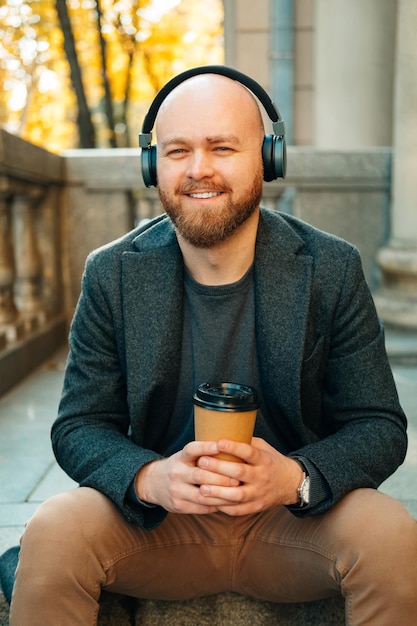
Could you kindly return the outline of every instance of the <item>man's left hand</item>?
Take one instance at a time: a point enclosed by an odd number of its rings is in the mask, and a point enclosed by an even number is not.
[[[226,461],[210,456],[202,456],[196,464],[201,468],[217,474],[221,474],[238,480],[241,485],[234,487],[226,487],[217,485],[205,484],[200,484],[200,491],[207,499],[207,504],[214,506],[220,511],[233,516],[244,515],[267,510],[280,505],[290,505],[298,502],[298,488],[302,482],[303,472],[301,466],[294,460],[282,454],[262,439],[253,437],[251,445],[225,440],[220,440],[217,445],[219,451],[239,457],[243,462]]]

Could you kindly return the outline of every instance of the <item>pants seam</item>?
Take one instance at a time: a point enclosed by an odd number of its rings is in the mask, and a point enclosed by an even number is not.
[[[253,539],[248,536],[248,540],[257,541],[261,541],[267,544],[273,544],[278,545],[282,547],[295,548],[305,549],[320,555],[326,558],[334,563],[337,569],[337,557],[333,554],[315,545],[315,544],[304,541],[293,540],[289,540],[271,539],[261,535],[259,535]],[[340,574],[338,570],[339,576]]]
[[[120,561],[134,554],[137,554],[151,550],[157,550],[186,545],[202,545],[213,547],[233,547],[233,543],[237,546],[241,543],[241,539],[230,542],[228,541],[203,541],[197,538],[180,538],[170,541],[159,541],[147,543],[146,545],[137,545],[118,553],[112,557],[104,560],[102,564],[104,570],[106,571],[115,565]]]
[[[335,576],[335,580],[340,587],[341,593],[344,598],[348,597],[348,592],[344,590],[343,582],[345,577],[349,570],[345,566],[342,571],[338,563],[338,559],[336,555],[320,547],[313,543],[310,543],[305,541],[291,540],[270,539],[265,536],[260,535],[254,538],[247,537],[247,541],[259,541],[265,544],[272,544],[287,548],[294,548],[309,551],[319,555],[332,563],[334,568]]]

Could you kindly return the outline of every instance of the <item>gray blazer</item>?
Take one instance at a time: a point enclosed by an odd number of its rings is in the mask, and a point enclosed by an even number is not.
[[[262,391],[272,414],[277,414],[277,427],[292,452],[304,456],[323,474],[330,488],[330,497],[319,505],[298,515],[312,515],[325,511],[350,490],[361,487],[378,487],[403,461],[406,450],[406,420],[401,408],[385,351],[383,331],[363,275],[360,258],[355,246],[287,215],[262,209],[257,239],[255,264],[256,333]],[[166,514],[161,508],[147,509],[131,499],[129,488],[139,467],[161,455],[157,444],[173,409],[179,374],[181,351],[183,284],[183,261],[170,219],[162,216],[91,254],[87,260],[80,297],[70,330],[70,351],[58,417],[52,428],[52,443],[58,462],[71,477],[108,495],[130,522],[150,528],[161,522]]]

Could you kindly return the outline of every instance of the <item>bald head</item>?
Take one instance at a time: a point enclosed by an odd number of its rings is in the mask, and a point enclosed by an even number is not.
[[[156,132],[158,139],[170,128],[174,131],[184,119],[187,124],[198,124],[209,115],[216,121],[219,128],[225,129],[228,124],[230,129],[233,118],[243,120],[249,132],[251,130],[261,143],[264,135],[264,127],[261,113],[257,101],[251,92],[242,84],[225,76],[213,74],[201,74],[190,78],[178,85],[164,100],[158,112],[156,120]]]

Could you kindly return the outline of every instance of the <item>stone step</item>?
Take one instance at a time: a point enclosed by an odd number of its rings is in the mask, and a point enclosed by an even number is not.
[[[164,601],[138,600],[115,594],[103,593],[100,605],[100,612],[98,626],[240,626],[345,626],[344,599],[339,597],[314,602],[293,604],[279,604],[256,600],[232,593],[224,593],[208,597],[185,601],[166,602]]]

